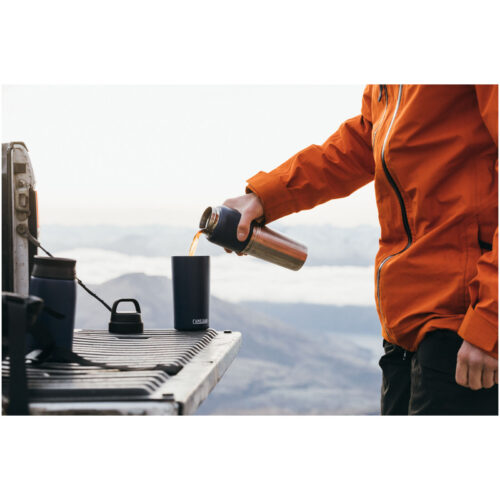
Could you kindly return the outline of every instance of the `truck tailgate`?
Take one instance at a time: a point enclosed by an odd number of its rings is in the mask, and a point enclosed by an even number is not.
[[[35,365],[27,365],[28,381],[31,414],[58,414],[171,415],[192,414],[205,399],[235,358],[241,343],[241,336],[239,332],[209,330],[200,332],[181,332],[174,330],[146,330],[141,334],[113,334],[100,330],[84,330],[74,331],[73,351],[91,361],[104,363],[109,367],[84,366],[76,364],[47,362]],[[9,363],[7,359],[2,365],[2,379],[3,407],[8,402]],[[122,371],[123,366],[133,371]]]

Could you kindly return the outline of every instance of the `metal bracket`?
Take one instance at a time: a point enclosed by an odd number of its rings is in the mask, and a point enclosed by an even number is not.
[[[14,189],[14,206],[18,219],[22,220],[26,220],[30,215],[29,194],[29,187],[25,180],[19,179],[16,183]]]

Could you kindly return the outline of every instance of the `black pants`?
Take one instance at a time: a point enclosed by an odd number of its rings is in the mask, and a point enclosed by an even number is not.
[[[381,415],[498,415],[498,384],[491,388],[475,391],[458,385],[455,381],[456,357],[463,340],[455,333],[448,330],[437,330],[427,334],[414,354],[384,340],[384,354],[380,360],[379,364],[383,372],[381,403]]]

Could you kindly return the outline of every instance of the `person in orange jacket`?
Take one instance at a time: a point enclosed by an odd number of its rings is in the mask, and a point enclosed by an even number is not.
[[[375,302],[381,323],[385,353],[379,362],[383,372],[381,414],[498,414],[498,85],[367,85],[363,95],[361,114],[347,121],[321,146],[312,144],[269,173],[259,172],[247,181],[247,194],[226,200],[223,204],[242,212],[237,238],[246,239],[251,221],[258,219],[268,223],[292,213],[311,208],[332,199],[345,197],[374,179],[381,229],[380,246],[375,262]]]

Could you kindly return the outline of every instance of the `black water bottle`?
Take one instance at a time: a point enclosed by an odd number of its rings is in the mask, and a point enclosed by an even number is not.
[[[76,304],[76,275],[75,271],[76,261],[71,259],[35,256],[33,269],[30,280],[30,294],[43,298],[44,306],[38,320],[40,327],[50,334],[57,347],[68,350],[72,350],[72,346]],[[40,348],[36,343],[34,338],[30,336],[28,344],[29,350]]]

